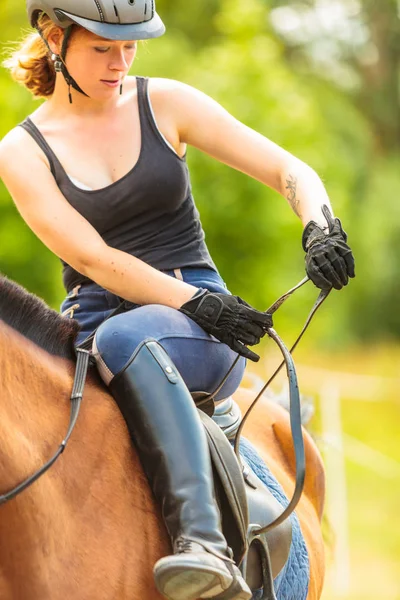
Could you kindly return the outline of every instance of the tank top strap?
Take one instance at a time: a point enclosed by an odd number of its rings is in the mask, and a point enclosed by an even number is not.
[[[148,85],[149,81],[147,77],[137,77],[137,87],[138,99],[139,113],[142,135],[142,143],[145,143],[150,140],[152,136],[157,135],[156,129],[148,96]]]
[[[148,141],[152,142],[156,142],[161,150],[166,150],[171,153],[179,160],[184,160],[178,155],[176,151],[160,130],[157,124],[151,102],[149,92],[149,77],[137,77],[138,100],[141,126],[142,130],[142,142],[147,145]]]
[[[39,130],[35,125],[31,119],[28,116],[19,126],[26,130],[36,142],[42,150],[48,159],[53,176],[56,178],[57,171],[56,167],[59,163],[57,157]]]

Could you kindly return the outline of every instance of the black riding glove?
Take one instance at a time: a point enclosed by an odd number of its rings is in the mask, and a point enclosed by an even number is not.
[[[307,254],[305,258],[307,275],[319,289],[330,289],[333,287],[338,290],[348,284],[348,278],[355,278],[355,268],[354,258],[351,250],[347,243],[347,236],[342,227],[340,220],[332,216],[328,207],[324,204],[322,211],[328,223],[328,231],[323,230],[315,221],[310,221],[306,226],[303,233],[302,242],[303,248]]]
[[[207,332],[226,344],[237,353],[255,362],[259,360],[259,356],[247,348],[246,345],[256,345],[267,332],[268,328],[272,327],[272,316],[267,313],[260,312],[254,309],[239,297],[227,294],[213,293],[205,289],[200,289],[195,296],[181,306],[180,311],[193,320]]]

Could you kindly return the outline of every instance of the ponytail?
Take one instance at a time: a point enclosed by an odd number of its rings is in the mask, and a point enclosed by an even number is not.
[[[9,69],[14,80],[23,85],[37,98],[48,98],[53,94],[56,80],[56,74],[53,62],[48,48],[38,32],[32,32],[27,35],[10,54],[2,64]],[[43,14],[38,20],[38,24],[46,40],[50,36],[55,29],[59,31],[59,27],[52,22],[48,16]]]

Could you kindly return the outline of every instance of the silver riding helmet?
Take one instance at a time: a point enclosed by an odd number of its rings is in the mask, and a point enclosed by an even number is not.
[[[112,40],[140,40],[160,37],[165,31],[165,27],[160,17],[155,11],[155,0],[27,0],[27,8],[30,22],[33,27],[37,27],[37,20],[41,13],[46,13],[54,23],[64,29],[76,24],[101,37]]]
[[[65,30],[64,38],[60,56],[53,55],[56,59],[55,66],[57,71],[61,71],[70,89],[72,87],[83,95],[88,96],[70,74],[65,63],[68,45],[73,26],[78,25],[102,38],[125,41],[141,40],[160,37],[165,31],[165,27],[161,19],[155,10],[155,0],[27,0],[27,9],[30,22],[33,27],[37,29],[51,53],[51,49],[40,28],[38,21],[40,15],[44,13],[57,25]],[[72,105],[72,97],[69,90],[69,100]]]

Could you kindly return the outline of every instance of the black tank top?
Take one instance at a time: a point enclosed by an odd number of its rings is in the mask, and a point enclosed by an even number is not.
[[[52,173],[60,190],[71,205],[94,227],[109,246],[131,254],[159,270],[166,270],[189,266],[217,270],[205,243],[205,236],[191,190],[189,171],[185,158],[181,159],[165,140],[155,122],[148,96],[148,78],[136,77],[141,133],[141,148],[138,161],[131,171],[119,180],[101,190],[85,190],[74,184],[41,133],[28,117],[21,125],[36,141],[48,158]],[[63,284],[68,292],[75,286],[90,280],[63,261]]]

